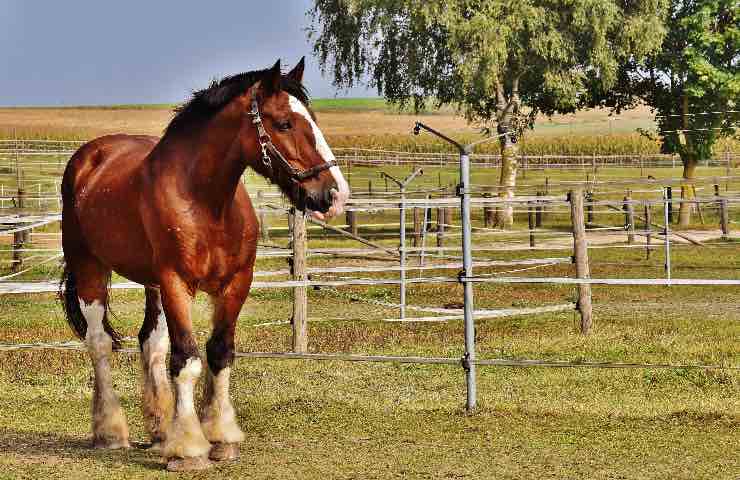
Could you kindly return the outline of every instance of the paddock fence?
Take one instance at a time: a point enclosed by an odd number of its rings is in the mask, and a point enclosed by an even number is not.
[[[255,198],[261,229],[259,259],[285,258],[290,268],[255,272],[254,289],[290,288],[293,292],[293,312],[290,320],[265,323],[254,327],[291,326],[293,352],[237,352],[237,358],[440,364],[461,366],[468,372],[477,367],[662,368],[740,369],[738,365],[673,364],[496,358],[478,359],[468,351],[463,358],[308,353],[308,318],[310,289],[319,288],[376,306],[399,311],[395,317],[367,321],[418,323],[462,321],[468,308],[476,321],[506,317],[576,310],[580,316],[580,331],[586,335],[593,328],[591,285],[707,286],[732,287],[740,285],[740,278],[675,278],[671,262],[671,250],[689,248],[712,248],[724,255],[739,248],[738,236],[732,227],[740,218],[740,176],[727,175],[689,180],[680,178],[567,181],[520,185],[514,198],[499,197],[497,187],[482,185],[465,188],[473,214],[472,223],[462,214],[461,199],[446,188],[411,188],[400,198],[397,192],[358,191],[349,202],[344,224],[329,225],[294,211],[275,192],[261,191]],[[40,267],[60,262],[58,211],[27,212],[40,198],[16,195],[0,215],[0,239],[12,235],[13,241],[0,244],[0,256],[12,271],[0,277],[0,294],[30,294],[56,292],[59,286],[54,281],[22,280]],[[342,288],[385,285],[405,290],[405,286],[434,283],[463,285],[536,283],[575,285],[577,296],[564,303],[516,308],[475,309],[472,301],[459,308],[409,304],[402,293],[397,303],[372,299]],[[663,250],[665,261],[663,278],[592,278],[589,250],[623,248],[643,249],[648,260],[653,251]],[[708,224],[715,221],[716,235],[706,238],[672,228],[681,204],[686,204]],[[80,342],[0,344],[0,351],[34,349],[74,350],[84,348]],[[511,208],[520,228],[504,231],[492,223],[495,212]],[[309,247],[308,239],[321,237],[359,243],[362,247]],[[310,259],[362,260],[360,264],[309,267]],[[573,276],[529,274],[559,266],[575,266]],[[532,251],[533,258],[492,259],[490,253]],[[462,273],[465,254],[472,256],[473,275]],[[143,286],[125,282],[112,284],[114,289],[139,289]],[[41,205],[59,206],[58,195],[49,195]],[[677,186],[691,194],[676,199],[671,189]],[[562,256],[538,257],[537,251],[564,252]],[[477,237],[477,243],[465,245],[465,234]],[[419,315],[407,316],[407,310]]]

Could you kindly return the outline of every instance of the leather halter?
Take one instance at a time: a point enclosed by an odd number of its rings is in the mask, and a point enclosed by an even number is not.
[[[259,111],[259,107],[257,99],[257,87],[252,87],[251,91],[252,99],[251,104],[252,108],[249,114],[252,118],[252,123],[256,126],[258,134],[258,139],[262,153],[262,161],[265,166],[270,172],[274,171],[274,160],[278,161],[277,165],[288,173],[288,175],[293,181],[300,182],[317,175],[321,172],[330,168],[336,165],[335,161],[326,161],[311,168],[300,171],[291,165],[273,143],[269,134],[265,128]]]

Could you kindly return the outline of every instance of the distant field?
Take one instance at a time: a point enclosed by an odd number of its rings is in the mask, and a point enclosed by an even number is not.
[[[433,151],[450,149],[428,135],[413,137],[411,131],[415,121],[419,120],[464,141],[480,138],[480,132],[449,108],[417,114],[400,110],[379,98],[352,98],[348,99],[315,99],[313,103],[320,125],[332,145],[339,147],[381,148],[408,151]],[[57,139],[82,140],[113,133],[160,135],[172,117],[173,104],[124,104],[120,105],[52,107],[0,107],[0,138]],[[534,131],[529,131],[520,143],[523,154],[592,154],[659,153],[659,144],[636,133],[638,128],[655,129],[652,112],[647,108],[641,107],[614,117],[606,110],[590,110],[571,115],[559,115],[539,118]],[[728,140],[717,144],[716,151],[740,150],[737,141]],[[477,151],[494,152],[499,148],[493,142]]]
[[[119,105],[44,107],[0,107],[0,136],[12,136],[14,128],[19,137],[59,137],[79,135],[94,131],[117,131],[125,126],[137,133],[157,134],[163,130],[171,117],[175,104],[119,104]],[[416,114],[389,104],[383,98],[357,98],[335,99],[313,99],[312,106],[318,115],[322,127],[328,135],[367,135],[388,133],[407,134],[418,116],[434,116],[429,122],[451,131],[476,133],[476,129],[470,126],[450,108]],[[558,116],[540,119],[534,134],[581,134],[585,132],[602,134],[609,133],[633,133],[636,127],[648,128],[654,125],[648,109],[641,108],[624,114],[615,120],[610,118],[606,110],[583,111],[576,115]],[[352,115],[351,121],[346,117],[348,113]]]

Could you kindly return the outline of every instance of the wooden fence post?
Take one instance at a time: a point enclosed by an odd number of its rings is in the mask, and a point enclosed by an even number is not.
[[[23,259],[22,250],[24,246],[23,237],[23,231],[19,232],[15,232],[13,235],[13,244],[12,246],[13,250],[11,272],[17,272],[21,270],[23,266]],[[17,226],[21,224],[17,224]]]
[[[587,214],[587,225],[594,223],[593,201],[593,192],[587,190],[586,195],[586,201],[587,203],[585,207]]]
[[[26,245],[30,240],[30,234],[29,230],[21,230],[13,234],[13,250],[11,272],[17,272],[21,270],[23,266],[23,253],[22,251]],[[22,213],[25,205],[25,191],[20,187],[17,192],[16,208]],[[14,226],[19,229],[22,225],[19,223]]]
[[[422,209],[418,207],[413,207],[413,247],[416,248],[420,246],[421,242],[421,238],[422,232],[421,233],[422,225]]]
[[[646,201],[644,209],[645,217],[646,245],[646,259],[649,259],[651,254],[651,243],[652,237],[651,232],[652,226],[651,213],[651,209],[650,204]]]
[[[729,226],[729,215],[728,202],[727,198],[721,198],[719,202],[720,210],[720,224],[722,232],[722,239],[729,239],[729,235],[730,231]]]
[[[267,223],[267,216],[264,210],[264,195],[262,190],[258,190],[257,195],[259,212],[258,217],[259,217],[260,235],[262,242],[270,242],[269,231],[269,226]]]
[[[305,213],[291,208],[291,215],[293,218],[292,241],[292,250],[293,254],[291,267],[292,279],[296,281],[303,281],[307,280],[306,266],[306,247],[307,241]],[[291,321],[292,325],[292,347],[294,353],[306,353],[308,349],[307,320],[307,287],[303,286],[298,286],[293,288],[293,313]]]
[[[548,212],[546,205],[547,201],[543,201],[543,205],[541,215],[542,222],[545,222],[547,218]],[[545,177],[545,189],[543,193],[544,197],[549,195],[549,177]]]
[[[489,228],[493,227],[495,219],[495,208],[493,208],[491,204],[487,203],[483,206],[484,226],[485,228]],[[483,194],[484,198],[489,198],[493,197],[493,187],[486,187],[486,192]]]
[[[358,227],[356,219],[356,212],[352,210],[346,210],[346,222],[348,225],[347,230],[357,237],[358,235]]]
[[[673,212],[672,193],[672,189],[671,185],[666,187],[667,206],[669,223],[673,223]]]
[[[536,202],[528,202],[528,215],[529,237],[529,243],[531,248],[535,247],[535,237],[534,233],[535,225],[535,218]]]
[[[569,191],[569,200],[571,208],[571,215],[574,243],[574,256],[577,278],[582,279],[590,279],[590,273],[585,226],[584,219],[584,207],[583,191],[579,189]],[[588,334],[592,325],[592,309],[591,288],[590,284],[578,284],[579,296],[577,306],[581,316],[581,334]]]
[[[635,243],[635,227],[634,223],[635,221],[634,208],[631,197],[628,193],[624,198],[625,223],[625,227],[628,233],[627,238],[627,243],[631,245]]]
[[[442,247],[444,243],[444,239],[445,225],[446,222],[445,217],[445,213],[446,209],[443,207],[439,207],[437,210],[437,226],[436,247]]]
[[[535,224],[536,228],[540,228],[542,227],[543,215],[543,205],[541,201],[537,201],[536,213],[535,218]],[[542,192],[538,191],[537,194],[538,197],[543,196]]]

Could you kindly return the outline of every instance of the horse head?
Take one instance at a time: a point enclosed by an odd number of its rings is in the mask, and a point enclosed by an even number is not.
[[[247,161],[257,171],[278,185],[296,207],[302,210],[308,210],[319,219],[336,216],[342,213],[350,193],[348,184],[335,162],[335,157],[317,124],[315,116],[309,107],[308,97],[302,83],[304,59],[299,62],[287,75],[282,75],[279,60],[271,69],[265,70],[263,77],[250,88],[244,99],[248,106],[248,120],[241,132],[242,147]]]

